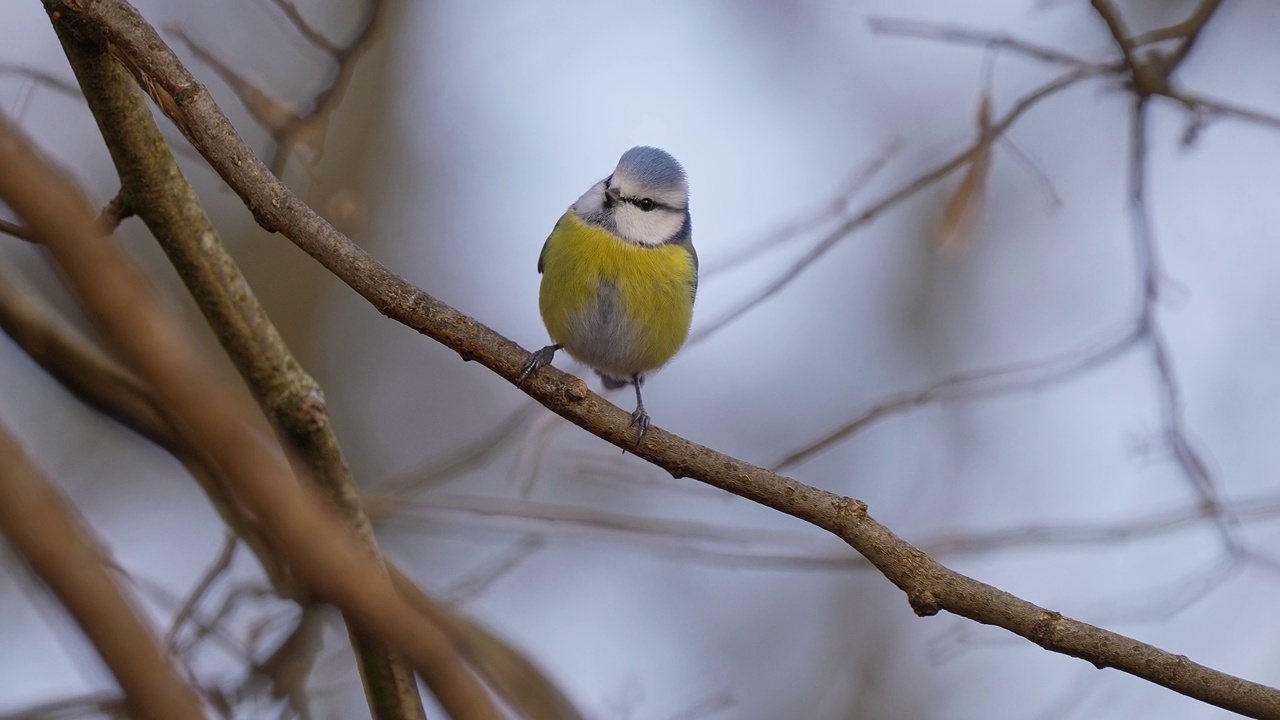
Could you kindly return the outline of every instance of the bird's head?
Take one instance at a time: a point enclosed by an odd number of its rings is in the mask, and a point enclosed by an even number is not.
[[[688,214],[688,185],[685,173],[678,161],[668,153],[658,148],[639,146],[625,152],[611,175],[595,185],[575,203],[573,210],[581,217],[609,228],[626,241],[647,246],[657,246],[670,241],[686,230]]]

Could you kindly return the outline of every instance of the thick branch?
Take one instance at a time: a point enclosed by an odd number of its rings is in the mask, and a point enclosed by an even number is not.
[[[1100,667],[1113,667],[1209,703],[1255,717],[1280,718],[1280,691],[1222,673],[1123,636],[1054,613],[944,567],[870,518],[863,503],[822,491],[653,428],[637,448],[627,414],[590,392],[581,380],[548,367],[521,386],[529,395],[578,426],[679,476],[691,477],[822,527],[845,540],[905,593],[916,612],[925,616],[944,609],[976,621],[1005,628],[1045,648],[1087,660]],[[282,233],[372,303],[382,313],[413,328],[513,382],[528,355],[514,343],[418,289],[388,270],[307,207],[275,178],[243,142],[201,84],[191,76],[137,12],[122,0],[101,0],[78,9],[105,33],[113,49],[166,113],[251,210],[264,228]],[[71,11],[71,7],[45,0],[55,10]]]
[[[257,520],[249,516],[231,495],[205,452],[183,443],[157,408],[149,388],[80,334],[64,319],[32,302],[0,274],[0,330],[67,390],[89,406],[116,420],[142,437],[166,449],[184,465],[206,494],[221,518],[252,549],[273,585],[284,587],[289,582],[288,573]]]
[[[379,555],[370,523],[359,505],[354,481],[328,419],[321,388],[301,367],[255,297],[173,157],[132,77],[98,45],[72,30],[70,22],[54,25],[116,166],[122,185],[122,196],[154,234],[262,408],[300,454],[327,497],[372,554]],[[371,709],[377,720],[411,720],[425,717],[413,672],[383,644],[360,632],[347,621]]]
[[[0,199],[7,203],[49,250],[94,321],[134,367],[137,375],[154,388],[158,409],[190,444],[206,447],[214,464],[224,470],[236,497],[271,528],[276,545],[306,585],[320,597],[332,601],[363,628],[406,655],[455,718],[499,718],[488,694],[461,662],[447,637],[406,603],[391,584],[384,566],[370,557],[350,531],[329,515],[307,483],[300,481],[284,456],[251,428],[256,408],[248,407],[225,389],[176,324],[168,317],[142,277],[128,261],[113,237],[95,233],[93,216],[80,192],[66,177],[53,170],[6,121],[0,126]]]
[[[180,460],[197,480],[225,521],[241,539],[246,539],[269,571],[282,562],[265,539],[263,527],[227,494],[227,480],[203,451],[190,447],[155,408],[149,390],[132,375],[71,330],[68,323],[33,304],[10,288],[0,275],[0,328],[66,389],[87,404],[113,418]],[[409,577],[388,560],[387,567],[399,595],[445,631],[471,667],[482,674],[508,705],[518,709],[525,717],[570,720],[581,717],[555,685],[533,663],[469,619],[440,604],[420,590]]]

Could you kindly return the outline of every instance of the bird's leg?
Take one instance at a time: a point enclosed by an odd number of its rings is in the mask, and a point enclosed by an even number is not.
[[[551,363],[556,351],[562,349],[563,346],[559,344],[552,344],[532,353],[529,358],[523,366],[521,373],[517,380],[517,387],[521,386],[528,376],[539,369]]]
[[[632,376],[631,381],[635,388],[636,400],[636,407],[631,416],[632,418],[630,425],[638,427],[638,434],[636,440],[637,446],[650,425],[650,418],[644,408],[641,393],[641,386],[644,378],[638,374]]]

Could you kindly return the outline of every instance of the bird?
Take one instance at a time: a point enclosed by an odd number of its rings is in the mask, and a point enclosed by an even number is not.
[[[533,353],[523,366],[517,385],[550,362],[559,349],[595,370],[608,390],[634,385],[636,402],[630,425],[637,428],[637,445],[651,425],[640,392],[646,376],[669,362],[688,337],[698,285],[698,261],[692,238],[688,183],[684,167],[671,155],[658,147],[636,146],[623,153],[612,173],[589,188],[558,220],[542,248],[536,267],[541,276],[538,308],[552,343]]]

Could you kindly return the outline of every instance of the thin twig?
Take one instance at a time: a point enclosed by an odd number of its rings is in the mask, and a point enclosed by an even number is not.
[[[954,375],[932,383],[922,388],[879,401],[833,431],[791,452],[771,466],[776,470],[791,468],[852,437],[874,423],[909,410],[931,405],[968,400],[992,398],[1002,394],[1032,390],[1079,375],[1122,355],[1142,338],[1137,327],[1126,327],[1106,338],[1085,344],[1082,348],[1037,360]]]
[[[1010,51],[1018,55],[1051,64],[1067,66],[1100,74],[1117,71],[1117,65],[1090,61],[1053,48],[1032,43],[1006,34],[966,27],[898,18],[882,17],[872,17],[867,20],[872,33],[890,36],[913,37],[955,44],[967,44]]]
[[[271,0],[273,4],[279,9],[292,26],[303,38],[331,55],[338,55],[342,48],[314,28],[301,14],[295,5],[287,0]]]
[[[296,6],[287,0],[271,0],[294,29],[307,41],[325,51],[334,63],[334,69],[328,81],[299,109],[290,108],[263,89],[250,82],[179,28],[169,28],[170,32],[184,42],[228,84],[257,120],[268,130],[276,144],[269,166],[274,174],[282,174],[289,158],[299,145],[310,145],[318,158],[322,152],[328,117],[340,103],[353,76],[358,59],[372,46],[386,3],[382,0],[366,0],[365,12],[353,37],[342,45],[331,41],[305,20]]]
[[[838,243],[864,225],[869,223],[889,209],[970,162],[988,141],[981,139],[966,149],[928,170],[868,206],[855,216],[847,219],[819,240],[801,257],[733,309],[708,323],[697,326],[688,339],[689,344],[700,342],[727,326],[779,292]],[[991,135],[996,138],[1007,131],[1023,114],[1042,100],[1094,75],[1091,70],[1073,70],[1047,83],[1024,97],[990,128]]]
[[[539,534],[530,534],[524,536],[496,556],[481,563],[461,578],[453,582],[439,594],[451,605],[461,605],[477,598],[489,589],[493,584],[530,558],[546,545],[545,539]]]
[[[1162,270],[1146,197],[1146,152],[1148,96],[1136,94],[1130,120],[1129,185],[1129,213],[1139,279],[1139,306],[1136,323],[1150,352],[1164,406],[1165,430],[1178,467],[1207,507],[1220,508],[1222,504],[1218,487],[1206,464],[1187,435],[1183,414],[1180,389],[1174,374],[1167,344],[1159,327],[1157,316]],[[1234,553],[1238,551],[1240,544],[1233,530],[1234,519],[1219,513],[1214,518],[1228,551]]]
[[[826,208],[801,220],[790,222],[752,242],[743,243],[712,261],[700,264],[699,280],[705,282],[766,252],[777,248],[844,215],[853,200],[902,148],[903,144],[900,138],[894,138],[885,148],[858,168],[834,199],[828,202]]]
[[[184,625],[193,615],[197,607],[218,578],[230,568],[240,541],[233,532],[227,532],[224,541],[223,548],[204,573],[180,608],[164,638],[165,645],[172,651],[176,648],[176,640]]]
[[[1134,39],[1134,44],[1138,46],[1170,39],[1181,38],[1182,41],[1177,48],[1162,60],[1166,75],[1170,73],[1186,59],[1200,37],[1203,30],[1219,7],[1222,0],[1202,0],[1193,13],[1180,23],[1143,34]]]

